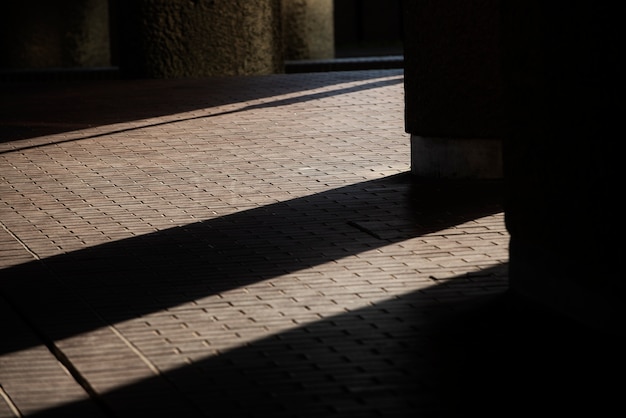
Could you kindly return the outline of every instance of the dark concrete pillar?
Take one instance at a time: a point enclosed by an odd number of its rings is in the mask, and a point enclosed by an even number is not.
[[[510,237],[510,287],[514,294],[605,331],[624,334],[621,320],[626,312],[624,280],[620,265],[623,246],[621,242],[620,184],[618,138],[623,118],[623,24],[619,3],[578,1],[565,4],[535,0],[448,2],[405,0],[405,57],[406,129],[412,135],[413,147],[412,170],[418,175],[446,177],[481,176],[482,171],[503,167],[506,188],[505,217]],[[498,146],[503,146],[503,161],[496,159]]]
[[[26,0],[4,3],[0,15],[0,41],[2,45],[2,52],[0,56],[0,68],[9,69],[36,69],[56,67],[101,67],[110,65],[110,56],[108,24],[108,9],[107,0],[69,0],[61,2],[53,2],[45,0]]]
[[[131,77],[154,77],[158,78],[206,76],[213,75],[234,75],[265,74],[283,72],[283,63],[280,0],[124,0],[111,0],[116,28],[116,55],[122,74]]]
[[[282,25],[284,37],[285,57],[288,60],[327,59],[334,58],[334,32],[333,9],[333,0],[282,0]]]
[[[513,290],[524,297],[600,328],[624,333],[621,321],[625,314],[624,273],[619,266],[622,254],[620,201],[621,185],[617,184],[618,150],[616,137],[622,129],[623,66],[621,62],[623,31],[622,15],[618,3],[579,1],[565,4],[535,0],[503,2],[502,46],[504,61],[504,94],[509,120],[505,144],[505,169],[507,184],[506,221],[511,236],[510,257],[510,283]]]
[[[499,29],[499,2],[495,0],[484,0],[469,2],[461,0],[442,2],[434,0],[411,1],[407,0],[402,4],[404,9],[406,112],[406,131],[411,134],[411,164],[413,174],[425,177],[450,178],[502,178],[502,121],[500,95]]]

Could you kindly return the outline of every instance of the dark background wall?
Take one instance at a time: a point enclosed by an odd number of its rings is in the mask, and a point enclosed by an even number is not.
[[[403,27],[402,22],[402,0],[334,0],[335,39],[336,57],[342,57],[402,54]]]
[[[15,69],[57,67],[97,67],[110,65],[108,6],[108,0],[82,0],[66,1],[22,0],[24,1],[5,2],[0,17],[0,68],[10,68]]]
[[[128,0],[68,0],[61,2],[42,0],[26,0],[6,4],[0,17],[0,70],[67,68],[119,67],[126,73],[154,77],[178,77],[190,75],[269,73],[282,71],[282,60],[360,56],[399,55],[403,53],[402,0],[330,0],[319,2],[304,0],[271,0],[253,1],[213,0]],[[290,55],[290,41],[305,40],[304,50]]]

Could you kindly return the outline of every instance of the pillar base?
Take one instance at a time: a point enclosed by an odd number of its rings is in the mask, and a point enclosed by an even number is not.
[[[411,135],[411,172],[419,177],[436,178],[469,179],[501,179],[503,175],[502,150],[502,141],[497,139],[476,139],[427,137]]]

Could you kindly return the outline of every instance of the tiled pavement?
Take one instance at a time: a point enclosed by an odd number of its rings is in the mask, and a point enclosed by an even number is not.
[[[504,224],[500,183],[427,182],[408,175],[409,141],[404,129],[402,69],[186,80],[15,82],[2,84],[0,143],[0,316],[2,320],[0,355],[0,417],[27,416],[129,417],[142,416],[192,417],[287,416],[307,417],[418,416],[458,416],[496,411],[502,417],[549,407],[560,413],[579,387],[595,408],[605,404],[606,385],[587,385],[601,367],[597,360],[589,367],[575,348],[582,338],[576,326],[540,311],[526,310],[507,298],[508,237]],[[569,388],[565,398],[554,387]]]

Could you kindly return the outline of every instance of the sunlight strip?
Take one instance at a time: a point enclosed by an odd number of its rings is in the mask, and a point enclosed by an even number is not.
[[[184,367],[190,363],[200,362],[284,333],[351,312],[358,314],[359,310],[402,298],[407,295],[441,286],[466,274],[472,274],[498,265],[505,260],[507,238],[503,228],[503,214],[499,213],[471,221],[440,231],[374,249],[223,292],[129,320],[123,321],[56,341],[55,344],[81,373],[98,394],[104,395],[158,376],[168,379],[167,373]],[[377,263],[377,257],[389,261],[389,254],[439,246],[441,255],[447,254],[446,244],[458,243],[454,248],[471,248],[478,234],[471,232],[482,227],[492,231],[493,246],[483,248],[477,247],[465,256],[468,261],[463,265],[437,269],[437,282],[431,280],[432,270],[416,275],[414,267],[405,263],[411,261],[421,265],[437,255],[417,257],[417,260],[397,260],[397,267],[407,267],[400,272],[388,265],[384,268],[397,273],[379,273],[372,275],[367,272]],[[134,367],[122,370],[107,367],[107,359],[112,356],[122,362],[127,359]],[[410,280],[402,279],[402,271],[413,272]],[[124,352],[118,342],[127,347],[128,352]],[[136,368],[138,359],[145,367]],[[482,289],[483,294],[489,293],[488,289]]]
[[[127,122],[113,124],[49,135],[37,138],[31,138],[0,144],[0,155],[5,154],[26,151],[30,149],[54,145],[60,145],[64,143],[97,138],[169,124],[177,123],[197,119],[217,116],[250,110],[262,106],[282,101],[320,94],[332,94],[350,88],[362,86],[382,81],[403,79],[403,75],[396,75],[363,80],[346,82],[346,83],[333,84],[333,88],[323,87],[278,95],[249,100],[243,106],[239,103],[222,105],[165,116],[156,117]],[[28,124],[33,123],[28,120]]]

